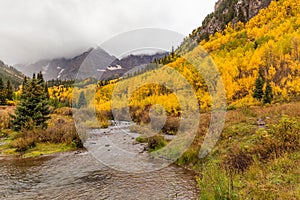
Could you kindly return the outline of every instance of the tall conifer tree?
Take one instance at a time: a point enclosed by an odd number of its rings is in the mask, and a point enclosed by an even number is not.
[[[263,97],[263,91],[264,81],[262,77],[260,76],[262,75],[259,75],[256,80],[255,83],[255,88],[253,93],[253,97],[258,100],[261,101]]]
[[[47,95],[45,94],[44,83],[40,72],[37,79],[34,73],[32,80],[28,81],[26,78],[24,79],[20,102],[17,107],[15,111],[15,115],[10,115],[13,119],[12,121],[14,130],[20,131],[22,128],[27,129],[31,129],[36,127],[41,128],[46,128],[47,124],[46,122],[49,118],[49,111]]]
[[[6,99],[9,100],[13,100],[13,88],[11,83],[10,80],[8,80],[6,86]]]
[[[266,86],[265,93],[263,98],[263,102],[264,104],[271,103],[273,99],[273,94],[271,85],[269,81],[267,81]]]
[[[4,84],[2,78],[0,78],[0,105],[5,105],[6,103],[6,93],[4,88]]]

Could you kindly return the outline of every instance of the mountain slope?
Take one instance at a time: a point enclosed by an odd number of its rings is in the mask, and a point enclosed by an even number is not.
[[[0,79],[1,77],[4,82],[7,82],[9,79],[16,89],[22,82],[24,77],[24,75],[23,74],[14,68],[9,66],[5,64],[3,63],[5,62],[0,61]]]
[[[270,5],[247,23],[237,23],[233,28],[230,23],[225,30],[212,35],[208,41],[203,41],[192,51],[177,59],[167,66],[173,68],[189,81],[190,85],[195,89],[195,94],[203,111],[211,108],[211,96],[207,89],[207,85],[197,70],[203,67],[208,67],[211,65],[204,65],[199,60],[203,54],[203,47],[210,55],[220,72],[226,91],[226,99],[230,109],[247,105],[260,105],[264,102],[253,97],[256,80],[261,77],[262,81],[262,89],[265,95],[267,86],[271,86],[268,90],[269,95],[272,96],[271,102],[286,102],[300,100],[300,5],[293,0],[282,0],[278,1],[273,1]],[[175,102],[169,105],[171,110],[177,106]],[[189,63],[199,63],[199,66],[193,66]],[[146,72],[145,77],[150,76],[152,72]],[[212,82],[218,81],[213,79]]]
[[[292,0],[281,0],[272,2],[267,9],[262,10],[257,16],[253,18],[245,25],[241,23],[237,24],[234,29],[230,25],[221,33],[218,32],[210,37],[209,41],[204,41],[191,52],[185,55],[188,57],[196,57],[201,52],[202,46],[209,52],[220,71],[226,88],[228,102],[234,105],[242,105],[256,103],[252,97],[255,83],[255,80],[261,75],[265,83],[269,82],[272,88],[272,93],[274,96],[274,101],[280,102],[294,100],[300,98],[300,7],[298,3]],[[179,59],[171,65],[179,66],[183,65],[188,66],[183,59]]]
[[[250,21],[249,20],[258,14],[260,10],[266,8],[270,4],[271,0],[219,0],[215,5],[215,9],[213,13],[209,14],[203,21],[201,26],[193,31],[189,36],[185,38],[181,45],[177,50],[176,53],[181,54],[185,53],[192,50],[194,48],[203,40],[208,40],[210,35],[216,33],[214,32],[220,31],[225,29],[227,24],[231,22],[233,25],[239,21],[244,22]]]

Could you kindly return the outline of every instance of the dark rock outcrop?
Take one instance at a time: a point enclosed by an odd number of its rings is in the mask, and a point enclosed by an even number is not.
[[[186,37],[181,45],[177,50],[176,53],[181,54],[185,53],[191,50],[198,45],[200,41],[208,39],[210,35],[218,31],[224,30],[227,24],[231,22],[233,25],[239,21],[246,22],[258,14],[261,9],[268,7],[272,0],[219,0],[215,5],[215,9],[213,13],[209,14],[202,23],[202,26],[196,29],[187,37]]]

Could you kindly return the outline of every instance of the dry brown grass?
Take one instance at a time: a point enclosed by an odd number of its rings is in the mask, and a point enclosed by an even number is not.
[[[229,172],[229,174],[233,174],[244,173],[251,165],[253,161],[253,159],[250,153],[243,151],[237,146],[235,146],[235,147],[231,149],[229,153],[227,154],[225,159],[224,166],[227,172]]]
[[[16,152],[23,152],[29,149],[30,148],[34,147],[36,146],[36,142],[35,142],[34,138],[18,138],[16,139],[12,142],[10,144],[11,147],[16,149]]]
[[[10,122],[10,118],[9,114],[11,113],[12,115],[14,112],[15,107],[3,106],[1,106],[0,109],[0,131],[2,130],[11,128],[12,124]]]
[[[71,145],[75,147],[82,147],[82,143],[77,133],[72,115],[72,111],[71,108],[60,108],[55,110],[51,115],[51,119],[48,120],[48,128],[46,129],[33,128],[32,130],[26,130],[24,129],[19,132],[10,133],[10,135],[4,135],[9,136],[12,141],[9,145],[13,148],[16,148],[16,151],[21,152],[25,151],[30,148],[34,147],[36,143],[62,143],[67,145]],[[0,107],[0,136],[3,136],[3,133],[8,133],[7,129],[11,128],[10,118],[9,113],[13,114],[15,107],[2,106],[4,107]]]
[[[63,108],[58,108],[53,111],[53,114],[61,115],[66,116],[72,116],[72,108],[66,107],[61,107]]]
[[[226,121],[222,134],[216,146],[207,158],[197,161],[196,165],[203,176],[199,176],[198,182],[201,189],[202,197],[219,197],[216,199],[241,199],[250,197],[252,199],[300,199],[300,189],[299,184],[300,176],[299,172],[300,132],[300,102],[272,105],[261,107],[245,107],[227,112]],[[203,126],[199,128],[199,133],[197,139],[198,147],[195,143],[191,148],[198,152],[201,145],[201,133],[203,134],[208,127],[208,123],[202,123]],[[266,126],[263,130],[258,128],[257,121],[260,118],[266,122]],[[191,157],[197,156],[197,154],[191,154],[186,158],[187,164],[192,161]]]

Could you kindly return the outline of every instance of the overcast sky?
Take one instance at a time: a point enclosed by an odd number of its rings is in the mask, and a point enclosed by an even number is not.
[[[26,63],[35,61],[46,58],[65,57],[71,57],[80,53],[107,40],[112,36],[130,30],[147,27],[168,29],[186,35],[199,26],[206,15],[212,12],[215,4],[216,0],[109,0],[0,0],[0,59],[9,64]]]

